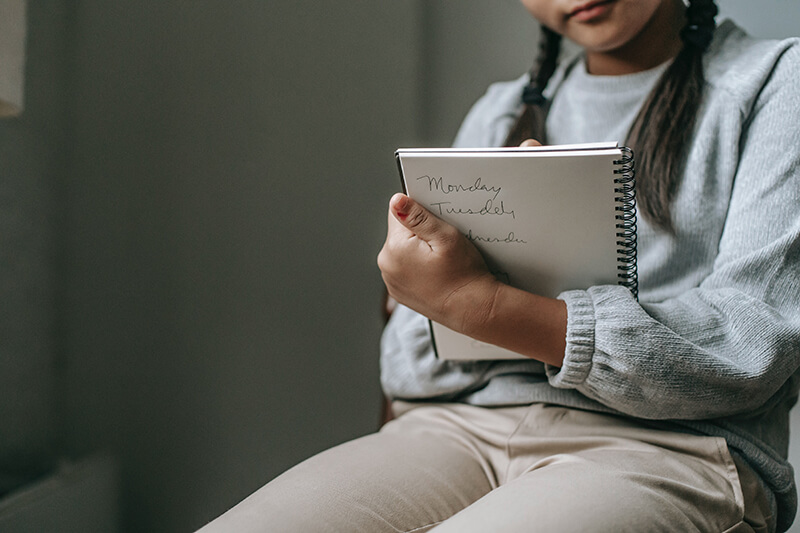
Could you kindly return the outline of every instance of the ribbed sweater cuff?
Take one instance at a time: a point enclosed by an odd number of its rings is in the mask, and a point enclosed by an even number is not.
[[[568,316],[565,357],[562,368],[546,365],[546,371],[550,384],[555,387],[564,388],[575,388],[584,382],[587,378],[591,369],[595,343],[595,314],[593,301],[587,291],[574,290],[562,293],[557,297],[566,303]]]

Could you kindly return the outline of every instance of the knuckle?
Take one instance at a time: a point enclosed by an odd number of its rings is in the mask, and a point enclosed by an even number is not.
[[[410,227],[417,227],[422,226],[426,224],[428,220],[428,216],[427,212],[421,209],[414,209],[412,213],[410,213],[408,219],[408,223]]]
[[[377,264],[379,269],[383,272],[389,272],[392,268],[393,262],[392,258],[392,254],[388,244],[382,248],[377,257]]]
[[[445,243],[450,244],[457,242],[461,236],[459,230],[452,226],[447,225],[442,228],[441,233],[441,241]]]
[[[387,240],[377,256],[377,265],[383,275],[390,275],[396,271],[398,267],[398,258],[402,256],[396,243],[391,240]]]

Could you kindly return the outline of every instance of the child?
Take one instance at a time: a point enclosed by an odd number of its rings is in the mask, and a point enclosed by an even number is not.
[[[390,294],[399,302],[382,340],[382,382],[397,417],[379,432],[321,453],[283,474],[202,531],[429,531],[443,532],[592,531],[784,531],[796,512],[796,493],[787,456],[789,408],[795,403],[800,352],[800,94],[795,81],[800,74],[799,41],[768,42],[751,39],[729,21],[716,28],[716,5],[707,0],[587,0],[521,0],[543,27],[542,50],[532,73],[513,82],[494,85],[469,113],[455,141],[458,147],[543,142],[555,144],[613,140],[633,146],[636,154],[639,210],[639,302],[622,286],[599,286],[546,298],[504,286],[490,275],[479,253],[462,235],[401,194],[390,200],[388,236],[378,261]],[[473,337],[529,355],[530,361],[456,363],[439,360],[433,354],[426,316]],[[578,57],[558,59],[562,35],[583,48]]]

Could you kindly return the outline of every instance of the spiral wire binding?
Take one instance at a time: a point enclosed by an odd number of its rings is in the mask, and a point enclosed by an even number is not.
[[[614,170],[614,174],[618,176],[614,179],[615,187],[616,214],[617,242],[617,255],[619,284],[630,289],[634,297],[638,299],[637,235],[636,215],[634,153],[629,147],[621,147],[622,158],[613,162],[620,167]]]

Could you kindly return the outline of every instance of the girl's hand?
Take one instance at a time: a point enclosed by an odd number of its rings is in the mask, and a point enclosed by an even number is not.
[[[503,347],[557,367],[562,366],[566,345],[567,311],[564,301],[539,296],[501,283],[489,271],[481,254],[455,227],[446,223],[403,194],[397,194],[390,200],[387,239],[378,257],[378,264],[390,295],[399,302],[423,315],[452,329],[481,341]],[[541,145],[530,138],[522,143],[521,147]]]
[[[489,271],[483,258],[476,248],[454,227],[438,218],[406,195],[398,193],[390,199],[387,237],[384,245],[378,256],[378,265],[390,295],[399,302],[427,317],[457,331],[465,332],[486,321],[491,313],[494,298],[500,284]]]

